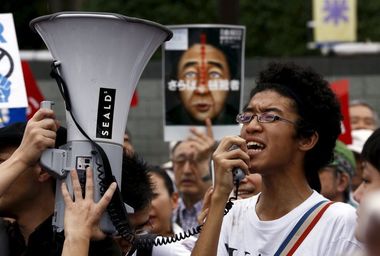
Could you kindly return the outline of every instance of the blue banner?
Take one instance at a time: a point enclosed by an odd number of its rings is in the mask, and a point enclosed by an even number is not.
[[[0,128],[11,124],[17,122],[24,122],[27,120],[26,116],[26,108],[12,108],[10,109],[0,109]]]

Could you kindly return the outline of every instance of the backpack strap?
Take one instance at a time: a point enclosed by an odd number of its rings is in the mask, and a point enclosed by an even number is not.
[[[302,217],[297,223],[289,234],[280,246],[274,256],[288,256],[292,255],[298,248],[307,236],[318,222],[330,205],[335,202],[325,200],[319,202],[309,209]]]

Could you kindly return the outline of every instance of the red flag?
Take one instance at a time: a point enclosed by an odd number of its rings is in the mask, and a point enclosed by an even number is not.
[[[28,120],[30,119],[39,108],[40,104],[40,102],[44,100],[44,97],[40,91],[38,87],[34,77],[29,66],[28,62],[24,61],[21,62],[24,77],[26,90],[28,99],[28,105],[27,116]]]
[[[136,107],[138,104],[138,95],[137,90],[135,90],[131,101],[131,105],[129,106],[133,107]]]
[[[341,112],[343,116],[342,128],[342,132],[338,139],[345,143],[346,144],[352,144],[351,130],[349,112],[349,81],[346,79],[341,80],[335,81],[331,83],[331,87],[337,96],[339,101],[340,101],[341,107]]]

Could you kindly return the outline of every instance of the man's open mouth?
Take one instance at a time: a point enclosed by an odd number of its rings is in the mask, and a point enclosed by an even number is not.
[[[265,145],[258,142],[251,141],[247,143],[247,147],[249,150],[262,151],[265,147]]]

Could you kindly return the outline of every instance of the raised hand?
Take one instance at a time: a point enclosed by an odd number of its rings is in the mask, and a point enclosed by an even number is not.
[[[36,164],[40,157],[42,153],[45,149],[50,147],[54,147],[55,143],[56,136],[56,132],[59,126],[57,121],[55,119],[55,115],[53,111],[49,109],[39,109],[34,115],[28,122],[26,126],[22,142],[14,154],[18,159],[18,160],[23,162],[27,167]]]
[[[232,170],[235,168],[239,168],[247,172],[249,168],[249,155],[245,152],[247,152],[247,148],[245,140],[238,136],[227,136],[222,139],[217,148],[213,154],[214,170],[215,180],[214,191],[217,191],[217,195],[221,195],[227,199],[229,195],[233,188],[233,179]],[[235,148],[232,151],[231,148]]]
[[[193,127],[189,130],[192,132],[193,136],[189,137],[188,140],[192,141],[194,146],[197,150],[198,154],[196,159],[200,161],[205,160],[210,160],[213,152],[215,148],[216,142],[213,135],[212,126],[211,120],[208,117],[205,121],[206,128],[206,132],[201,132],[196,129],[196,128]]]
[[[203,198],[203,204],[202,209],[200,213],[197,217],[198,224],[202,224],[206,221],[208,214],[211,201],[211,197],[213,192],[213,187],[210,187],[206,192]]]
[[[112,183],[98,203],[94,202],[94,190],[92,169],[88,168],[86,171],[86,178],[85,195],[83,196],[76,169],[70,172],[73,186],[74,201],[68,191],[65,183],[62,183],[62,191],[65,207],[64,228],[66,237],[75,237],[87,240],[99,240],[105,238],[105,234],[100,230],[99,225],[100,220],[103,214],[111,200],[116,188],[116,183]]]

